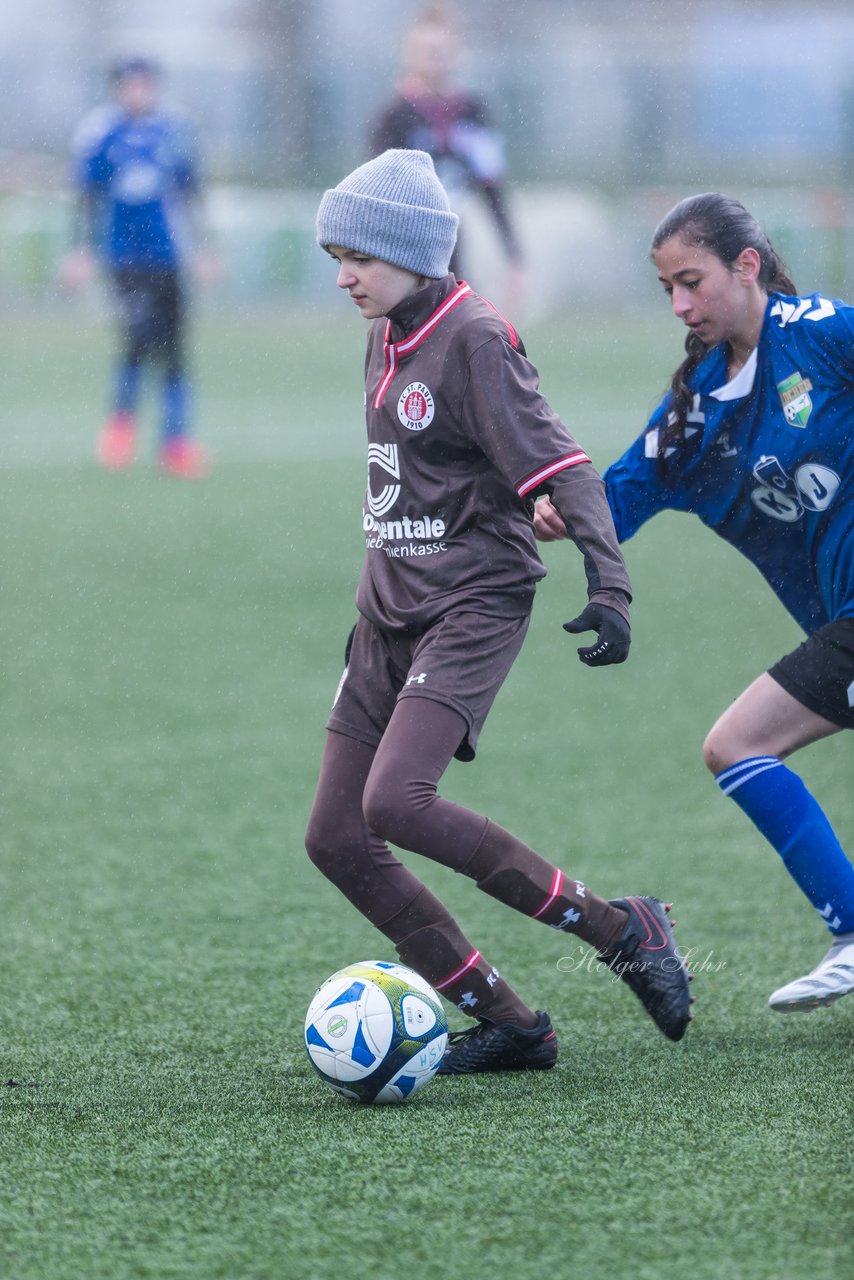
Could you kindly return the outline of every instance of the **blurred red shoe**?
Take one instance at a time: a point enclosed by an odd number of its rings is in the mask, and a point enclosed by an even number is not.
[[[100,464],[107,469],[118,470],[128,467],[134,461],[136,445],[136,424],[132,413],[124,411],[114,413],[103,426],[97,442],[97,457]]]
[[[211,460],[207,451],[194,440],[179,437],[167,441],[160,450],[159,461],[161,468],[170,474],[186,479],[199,479],[209,475],[211,468]]]

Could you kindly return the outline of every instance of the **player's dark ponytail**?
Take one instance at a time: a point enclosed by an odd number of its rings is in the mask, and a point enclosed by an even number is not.
[[[796,287],[786,273],[782,261],[758,223],[737,200],[719,193],[705,193],[682,200],[661,221],[654,232],[651,247],[653,253],[676,234],[688,244],[703,246],[730,266],[745,248],[755,248],[760,258],[758,282],[768,292],[796,295]],[[708,349],[696,334],[689,332],[685,343],[686,357],[673,374],[670,385],[671,401],[667,424],[659,434],[657,459],[659,470],[663,475],[666,469],[665,453],[671,446],[684,438],[688,414],[692,405],[694,393],[689,380]]]

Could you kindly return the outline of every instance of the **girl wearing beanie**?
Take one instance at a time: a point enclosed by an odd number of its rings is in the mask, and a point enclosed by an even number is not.
[[[596,640],[577,654],[591,668],[622,662],[628,655],[630,585],[600,478],[588,458],[543,397],[519,336],[493,307],[447,271],[458,225],[427,152],[391,149],[363,165],[323,196],[317,216],[317,241],[339,264],[337,283],[370,323],[366,364],[368,480],[362,523],[366,552],[356,600],[359,615],[331,716],[305,847],[315,864],[395,947],[401,960],[476,1022],[454,1036],[440,1073],[551,1068],[557,1059],[557,1039],[548,1013],[532,1009],[466,937],[442,903],[393,855],[389,844],[426,856],[471,878],[480,890],[539,922],[577,936],[630,985],[665,1036],[678,1041],[690,1020],[687,975],[661,901],[638,896],[606,901],[489,819],[439,796],[438,783],[453,758],[471,761],[486,716],[523,643],[537,583],[545,574],[531,524],[534,498],[548,493],[584,560],[589,602],[565,630],[596,633]]]

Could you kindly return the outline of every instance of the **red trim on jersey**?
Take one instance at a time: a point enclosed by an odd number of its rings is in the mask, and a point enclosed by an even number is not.
[[[563,886],[564,874],[559,868],[555,868],[555,870],[549,895],[542,904],[538,910],[534,912],[532,918],[536,919],[543,915],[555,901],[559,895]]]
[[[517,349],[519,345],[519,338],[518,333],[502,313],[488,300],[483,298],[483,300],[493,311],[505,325],[508,331],[508,335],[512,346]]]
[[[582,450],[573,454],[568,455],[542,468],[522,482],[517,488],[517,492],[520,498],[524,498],[528,493],[535,489],[546,480],[563,470],[584,463],[590,463],[591,459]]]
[[[441,991],[445,989],[465,975],[465,973],[474,968],[481,957],[481,953],[476,949],[469,954],[464,963],[441,981],[433,984],[437,991]]]
[[[389,337],[391,325],[387,322],[384,344],[385,356],[385,373],[379,385],[373,404],[374,409],[378,409],[382,402],[385,392],[397,369],[397,356],[396,347],[389,342]]]
[[[374,409],[380,408],[384,396],[397,371],[400,361],[414,351],[446,316],[453,309],[467,296],[473,292],[466,282],[459,282],[457,287],[440,305],[422,326],[407,338],[397,343],[389,342],[391,323],[387,323],[384,342],[386,363],[384,375],[379,385],[373,404]]]

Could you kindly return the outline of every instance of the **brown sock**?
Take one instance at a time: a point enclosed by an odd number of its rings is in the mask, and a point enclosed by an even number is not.
[[[490,821],[474,854],[464,869],[464,873],[474,879],[480,889],[515,909],[557,930],[571,932],[600,951],[609,948],[623,933],[627,917],[625,912],[589,891],[583,883],[571,878],[505,830]]]
[[[448,912],[429,890],[424,889],[411,904],[381,928],[394,943],[402,963],[416,970],[446,999],[471,1017],[532,1029],[538,1022],[538,1016],[468,941]]]

